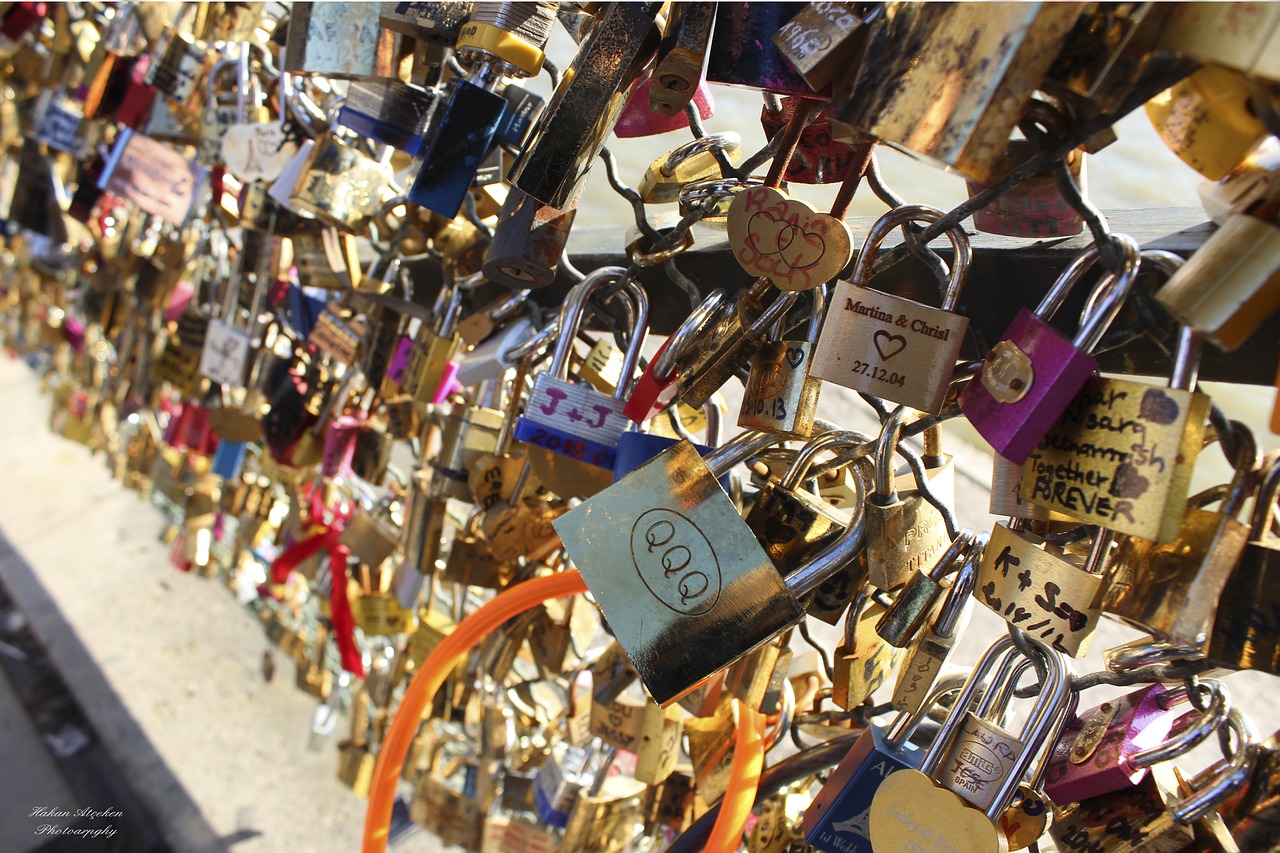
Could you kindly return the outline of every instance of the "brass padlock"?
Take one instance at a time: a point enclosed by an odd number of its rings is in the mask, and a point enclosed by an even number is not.
[[[812,289],[813,303],[807,332],[802,339],[783,339],[785,319],[779,321],[774,331],[776,339],[766,343],[753,354],[738,420],[741,427],[766,431],[792,438],[809,438],[813,428],[822,381],[810,373],[813,350],[825,310],[823,288]]]

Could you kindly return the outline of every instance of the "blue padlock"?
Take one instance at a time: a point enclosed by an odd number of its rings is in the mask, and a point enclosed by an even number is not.
[[[803,827],[807,843],[823,853],[873,853],[870,837],[870,807],[877,790],[884,779],[898,770],[919,768],[925,752],[907,741],[909,737],[936,703],[948,694],[959,693],[965,682],[965,675],[956,675],[940,680],[927,701],[912,715],[900,715],[889,730],[870,725],[836,768],[805,813]]]
[[[221,440],[215,451],[211,469],[213,474],[220,477],[225,481],[230,481],[240,477],[247,450],[247,442]]]
[[[628,432],[621,435],[618,442],[613,471],[614,483],[660,453],[680,440],[650,433]],[[700,455],[705,458],[716,449],[705,445],[694,444]],[[717,480],[728,494],[730,490],[730,475],[727,474]]]

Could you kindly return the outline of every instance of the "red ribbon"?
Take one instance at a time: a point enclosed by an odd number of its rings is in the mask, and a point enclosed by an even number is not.
[[[332,633],[340,656],[342,668],[360,678],[365,678],[361,655],[354,638],[354,622],[347,593],[347,568],[348,548],[339,541],[346,518],[338,515],[331,526],[323,523],[323,509],[322,488],[312,488],[310,504],[312,523],[321,528],[318,532],[288,547],[273,562],[271,568],[273,582],[278,584],[286,581],[290,573],[307,560],[323,551],[328,553],[330,562],[331,584],[330,600]]]

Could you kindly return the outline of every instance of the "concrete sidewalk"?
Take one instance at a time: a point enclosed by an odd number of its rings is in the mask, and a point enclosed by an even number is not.
[[[335,740],[344,731],[345,720],[313,750],[308,745],[315,702],[294,687],[291,662],[275,651],[278,676],[268,684],[262,674],[263,654],[270,648],[256,619],[220,585],[174,570],[158,537],[164,525],[157,511],[108,476],[101,457],[48,431],[49,398],[39,393],[39,378],[22,362],[0,357],[0,473],[0,578],[85,713],[104,747],[174,850],[249,853],[273,851],[352,851],[358,849],[365,804],[337,781]],[[0,776],[0,849],[26,851],[30,809],[40,806],[119,808],[119,803],[65,801],[71,794],[40,759],[41,746],[0,686]],[[396,846],[397,851],[440,849],[426,833],[416,833]]]

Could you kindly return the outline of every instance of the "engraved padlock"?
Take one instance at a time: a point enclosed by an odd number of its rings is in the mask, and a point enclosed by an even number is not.
[[[982,564],[976,598],[1015,627],[1032,633],[1058,651],[1076,658],[1085,655],[1101,612],[1099,600],[1104,584],[1103,574],[1114,538],[1108,531],[1098,530],[1088,556],[1081,560],[1020,525],[997,523],[993,528]]]
[[[887,614],[887,607],[871,597],[868,589],[864,587],[846,612],[843,638],[833,655],[832,702],[839,707],[850,711],[866,700],[887,681],[903,657],[904,650],[885,641],[878,628]]]
[[[773,438],[746,432],[705,462],[687,440],[675,445],[554,522],[564,544],[654,699],[664,706],[803,617],[800,600],[847,564],[862,547],[862,527],[856,525],[784,581],[716,480],[716,470],[725,471]],[[636,546],[621,552],[612,538],[624,536]],[[727,594],[730,590],[751,590],[747,595]]]
[[[864,505],[867,528],[867,559],[869,579],[873,586],[886,590],[898,587],[917,571],[930,564],[949,545],[946,523],[937,508],[928,503],[919,491],[899,493],[894,475],[894,457],[904,425],[915,414],[905,407],[898,407],[883,424],[876,449],[875,460],[875,488],[866,498]]]
[[[879,219],[870,231],[856,263],[851,280],[837,283],[814,356],[812,373],[822,379],[936,415],[942,408],[969,322],[966,316],[955,313],[971,258],[971,247],[963,231],[954,228],[946,232],[956,254],[941,309],[868,288],[874,263],[881,244],[891,231],[906,223],[918,220],[933,222],[943,216],[940,210],[920,205],[899,207]]]
[[[1240,164],[1259,141],[1269,133],[1252,105],[1250,78],[1243,73],[1216,65],[1206,65],[1147,102],[1144,106],[1147,115],[1160,138],[1179,159],[1211,181],[1221,180]]]
[[[902,769],[881,783],[870,806],[870,835],[876,851],[909,851],[919,849],[939,849],[944,843],[958,850],[995,852],[1007,848],[1007,841],[997,822],[1017,792],[1024,776],[1035,764],[1040,753],[1055,736],[1074,706],[1075,696],[1069,687],[1070,666],[1056,653],[1034,639],[1028,639],[1034,654],[1040,655],[1045,667],[1045,683],[1019,736],[1015,736],[981,715],[998,709],[1001,687],[1011,687],[1004,673],[1019,673],[1028,667],[1011,666],[1010,657],[1019,657],[1010,638],[1002,638],[987,650],[974,669],[954,707],[925,756],[919,770]],[[979,700],[978,691],[986,686],[986,694]]]
[[[1095,246],[1078,255],[1061,274],[1033,312],[1022,307],[1001,340],[986,356],[978,376],[971,380],[959,396],[959,404],[966,417],[999,455],[1021,465],[1097,368],[1097,361],[1090,354],[1126,300],[1138,272],[1138,246],[1127,235],[1113,235],[1113,245],[1122,252],[1125,264],[1122,273],[1105,275],[1092,292],[1104,294],[1095,311],[1086,313],[1075,336],[1070,341],[1048,323],[1061,306],[1068,293],[1100,256]]]
[[[785,339],[785,318],[774,327],[775,339],[764,344],[752,356],[738,421],[740,427],[770,432],[792,438],[808,438],[812,432],[822,382],[810,374],[810,362],[825,306],[825,299],[821,288],[814,288],[812,310],[805,336],[801,339]]]
[[[283,71],[292,74],[314,75],[342,79],[370,77],[382,78],[395,76],[398,34],[380,27],[380,7],[374,4],[348,4],[336,2],[301,2],[289,15],[286,45],[283,60]]]

